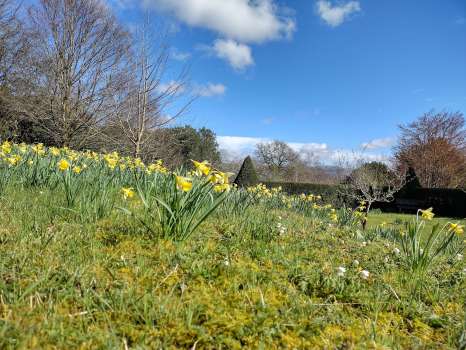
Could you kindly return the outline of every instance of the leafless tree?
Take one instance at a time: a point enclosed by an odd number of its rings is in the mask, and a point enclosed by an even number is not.
[[[168,76],[168,66],[170,59],[170,51],[164,34],[158,35],[154,34],[147,19],[143,26],[137,30],[133,37],[132,54],[129,59],[125,85],[119,104],[120,108],[112,120],[114,124],[120,131],[132,149],[132,156],[139,157],[143,154],[147,154],[156,147],[157,141],[153,139],[162,134],[153,132],[183,114],[187,109],[192,101],[188,92],[187,69],[183,68],[176,77],[168,82],[163,82]]]
[[[113,96],[122,85],[121,72],[123,59],[128,49],[128,34],[117,22],[107,7],[100,0],[40,0],[38,5],[30,8],[29,13],[32,28],[37,36],[34,45],[34,61],[30,63],[35,68],[38,78],[33,92],[22,99],[20,112],[38,124],[53,141],[57,145],[81,148],[98,133],[101,125],[114,113]]]
[[[436,113],[432,111],[427,113],[408,125],[400,126],[401,134],[398,144],[395,149],[395,158],[399,168],[405,170],[410,167],[414,169],[422,186],[432,188],[460,188],[466,184],[466,133],[464,115],[459,112],[452,113],[446,112]]]
[[[22,61],[24,56],[29,48],[29,42],[25,33],[23,24],[18,15],[19,9],[11,0],[0,0],[0,86],[4,87],[13,82],[17,73],[18,63]]]
[[[0,0],[0,131],[4,136],[8,136],[10,130],[15,123],[13,118],[12,97],[20,86],[21,78],[30,75],[28,71],[27,58],[31,51],[31,43],[33,36],[27,32],[21,19],[19,6],[10,0]]]
[[[365,228],[367,217],[372,206],[376,202],[390,202],[394,200],[394,194],[400,190],[406,183],[406,176],[391,169],[386,164],[379,162],[371,162],[367,163],[360,159],[347,164],[352,164],[352,170],[340,187],[340,192],[345,196],[353,199],[359,202],[363,202],[365,207],[365,214],[363,222],[363,228]],[[351,169],[351,165],[346,167]]]
[[[264,142],[257,144],[255,152],[259,162],[265,166],[272,177],[284,177],[292,168],[299,159],[299,154],[283,141],[275,140],[270,142]]]

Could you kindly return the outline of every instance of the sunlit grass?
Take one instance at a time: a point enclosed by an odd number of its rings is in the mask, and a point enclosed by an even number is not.
[[[368,227],[375,227],[380,225],[383,223],[391,224],[399,222],[410,221],[414,219],[415,215],[408,214],[386,213],[370,213],[368,219]],[[441,217],[433,217],[435,218],[431,221],[426,222],[426,229],[431,230],[433,226],[437,223],[443,226],[449,222],[458,222],[462,224],[462,225],[466,225],[466,219],[456,219]]]
[[[288,196],[280,190],[259,185],[246,191],[230,187],[227,174],[213,169],[205,162],[195,162],[196,173],[170,173],[159,161],[146,166],[140,159],[123,158],[115,154],[102,155],[3,143],[0,158],[0,336],[0,349],[74,348],[87,349],[193,349],[422,348],[459,348],[464,338],[466,274],[462,226],[455,226],[459,236],[435,257],[435,263],[423,264],[420,271],[399,243],[424,245],[417,234],[407,235],[402,222],[412,220],[413,216],[390,214],[370,214],[368,230],[361,230],[362,206],[354,210],[334,208],[314,195]],[[435,222],[448,223],[450,219],[422,220],[427,233]]]

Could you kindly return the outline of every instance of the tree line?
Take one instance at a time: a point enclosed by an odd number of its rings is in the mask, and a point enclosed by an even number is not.
[[[351,183],[359,190],[368,193],[376,188],[390,188],[390,197],[401,187],[409,169],[415,173],[422,187],[429,188],[466,188],[466,132],[464,115],[459,112],[441,112],[429,111],[410,123],[399,126],[400,135],[396,144],[393,148],[393,156],[386,163],[376,162],[368,162],[363,154],[352,156],[346,159],[342,158],[338,167],[334,168],[332,173],[321,164],[317,155],[309,151],[297,151],[291,148],[287,143],[278,140],[260,143],[256,146],[255,155],[258,170],[262,178],[271,181],[310,182],[317,183]],[[380,198],[387,193],[383,190],[383,194],[374,196]]]
[[[174,166],[186,165],[189,157],[219,162],[220,158],[214,132],[205,128],[198,130],[188,127],[167,128],[170,122],[185,113],[196,96],[189,89],[188,70],[184,67],[175,70],[171,64],[171,54],[166,32],[152,24],[148,16],[140,27],[130,31],[117,20],[110,9],[101,0],[41,0],[27,7],[14,0],[0,0],[0,138],[21,142],[34,143],[79,149],[90,149],[106,151],[118,151],[124,154],[145,159],[162,158]]]
[[[148,160],[162,158],[172,167],[187,165],[190,159],[208,160],[215,164],[221,161],[215,135],[211,130],[204,128],[196,130],[189,126],[172,128],[168,125],[187,111],[196,97],[189,88],[188,68],[174,69],[170,63],[170,49],[165,31],[153,25],[147,15],[142,25],[130,31],[117,20],[109,7],[99,0],[41,0],[27,7],[16,0],[0,0],[0,138],[14,141],[102,151],[114,151]],[[390,163],[390,171],[400,175],[412,167],[424,187],[465,188],[465,155],[466,149],[464,115],[459,112],[437,112],[431,111],[409,124],[400,126],[400,136]],[[331,168],[322,165],[317,154],[307,150],[297,152],[284,142],[277,140],[257,145],[255,156],[260,176],[265,180],[324,183],[338,182],[364,163],[363,159]],[[238,164],[224,164],[227,170],[238,170]],[[375,165],[365,169],[382,169]]]

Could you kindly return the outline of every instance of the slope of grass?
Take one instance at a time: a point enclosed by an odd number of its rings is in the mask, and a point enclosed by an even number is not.
[[[225,349],[390,348],[458,348],[465,339],[465,303],[466,277],[464,261],[440,261],[423,280],[421,289],[406,271],[394,249],[394,243],[378,238],[363,244],[363,239],[356,239],[353,231],[284,210],[269,211],[257,206],[240,215],[227,218],[220,214],[204,223],[191,239],[181,243],[148,238],[145,231],[120,211],[114,210],[109,217],[93,223],[83,222],[71,212],[60,207],[63,200],[55,190],[10,188],[0,202],[0,349],[76,348],[84,349],[167,348]],[[246,225],[248,218],[261,219],[267,233],[274,231],[278,223],[287,229],[281,234],[256,236],[258,228]],[[370,272],[369,278],[364,280],[359,272],[364,269]],[[337,274],[339,266],[347,268],[343,276]],[[375,214],[370,220],[380,219]]]

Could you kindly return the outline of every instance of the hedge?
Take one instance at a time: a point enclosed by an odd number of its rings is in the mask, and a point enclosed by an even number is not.
[[[382,211],[394,211],[404,213],[415,213],[419,209],[426,209],[432,207],[435,214],[441,216],[464,218],[466,217],[466,193],[461,190],[457,189],[425,188],[419,188],[414,191],[410,191],[408,197],[402,191],[397,195],[396,193],[394,202],[379,206]]]
[[[375,203],[373,206],[374,209],[378,208],[385,212],[416,213],[417,209],[426,209],[432,207],[435,214],[441,216],[464,218],[466,217],[466,193],[458,189],[447,189],[423,188],[411,186],[408,191],[404,189],[395,194],[395,199],[389,203]],[[337,207],[348,206],[355,206],[351,199],[346,199],[340,194],[336,185],[313,184],[307,183],[275,182],[263,182],[267,187],[272,188],[281,186],[283,191],[289,194],[299,194],[303,193],[310,194],[321,195],[324,202],[329,203]]]
[[[263,184],[270,188],[281,187],[284,192],[293,195],[298,195],[303,193],[308,194],[320,195],[325,203],[329,203],[335,206],[340,207],[344,205],[352,205],[352,203],[347,203],[339,192],[338,190],[338,186],[334,185],[319,184],[305,183],[281,182],[263,182]]]

